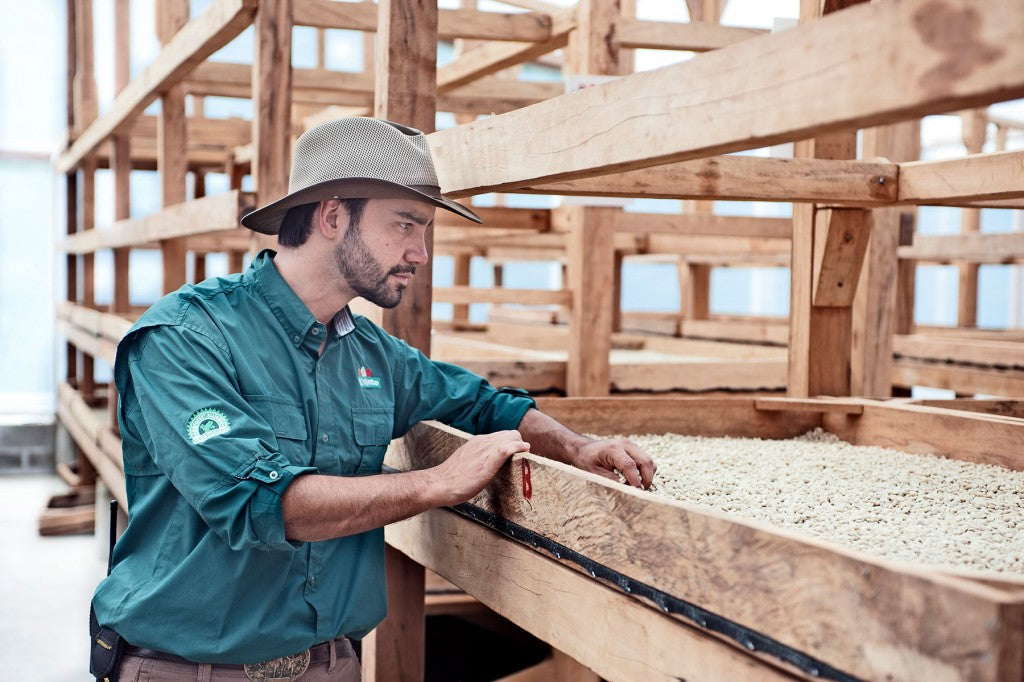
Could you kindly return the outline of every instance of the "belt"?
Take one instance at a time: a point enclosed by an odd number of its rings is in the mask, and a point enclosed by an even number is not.
[[[131,655],[139,657],[189,665],[202,665],[200,663],[168,652],[126,644],[124,651],[126,655]],[[329,662],[331,654],[331,649],[335,646],[335,642],[344,640],[346,638],[339,638],[336,640],[332,640],[315,645],[309,649],[310,655],[310,665]],[[211,664],[223,669],[243,670],[244,666],[240,664]]]

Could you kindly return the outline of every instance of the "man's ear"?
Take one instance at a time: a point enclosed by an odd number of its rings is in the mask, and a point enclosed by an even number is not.
[[[342,229],[347,223],[347,217],[340,199],[329,199],[320,202],[313,216],[314,226],[324,237],[332,240],[338,238]]]

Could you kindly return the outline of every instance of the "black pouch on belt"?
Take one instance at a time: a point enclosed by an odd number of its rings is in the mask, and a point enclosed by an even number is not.
[[[92,607],[90,607],[90,621],[89,625],[91,641],[90,658],[90,673],[100,682],[118,682],[121,661],[124,651],[125,642],[118,633],[107,627],[100,627]]]

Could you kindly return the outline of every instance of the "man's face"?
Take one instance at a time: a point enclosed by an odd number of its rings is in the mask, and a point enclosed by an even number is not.
[[[334,251],[340,273],[354,292],[373,303],[385,308],[393,308],[401,302],[402,295],[417,267],[428,262],[424,233],[433,220],[436,207],[425,202],[402,199],[371,199],[366,202],[360,221],[350,225]]]

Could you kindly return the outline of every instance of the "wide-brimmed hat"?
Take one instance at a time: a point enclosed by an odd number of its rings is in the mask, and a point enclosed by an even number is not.
[[[425,135],[419,130],[389,121],[364,117],[346,117],[319,124],[302,134],[296,142],[287,196],[242,216],[241,225],[265,234],[277,234],[282,220],[289,209],[295,206],[335,198],[408,198],[421,200],[451,211],[478,223],[483,222],[474,212],[442,195]]]

